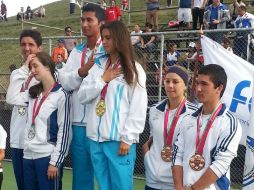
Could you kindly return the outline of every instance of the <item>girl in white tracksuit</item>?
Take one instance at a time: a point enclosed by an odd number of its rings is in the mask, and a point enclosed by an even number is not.
[[[144,157],[145,172],[146,178],[146,190],[169,190],[174,189],[173,179],[172,175],[171,166],[171,157],[165,157],[164,151],[165,153],[165,147],[171,147],[172,152],[172,146],[176,138],[179,133],[181,120],[186,115],[194,112],[197,108],[191,103],[187,101],[184,94],[187,89],[188,83],[188,74],[186,70],[182,67],[178,66],[173,66],[168,68],[166,76],[164,82],[165,90],[168,98],[151,107],[149,115],[150,137],[148,141],[143,145]],[[178,115],[180,117],[177,119]],[[170,133],[172,134],[170,137]]]
[[[26,126],[24,133],[24,158],[23,162],[24,170],[24,183],[26,190],[53,190],[58,189],[58,182],[61,175],[59,170],[68,151],[71,134],[70,127],[71,123],[70,112],[71,107],[70,100],[70,95],[55,81],[55,65],[49,55],[44,52],[40,52],[35,55],[29,55],[26,64],[21,67],[12,81],[12,83],[20,83],[21,78],[26,79],[29,73],[29,66],[33,76],[39,83],[31,87],[27,90],[23,92],[17,91],[17,88],[9,90],[14,94],[12,101],[10,98],[9,102],[16,105],[25,106],[28,104],[28,116]],[[24,80],[23,85],[27,82]]]
[[[87,114],[88,114],[87,133],[88,138],[91,139],[90,144],[91,155],[96,177],[99,185],[99,190],[129,190],[133,189],[133,175],[135,160],[135,153],[136,149],[135,145],[139,140],[139,134],[143,131],[146,117],[147,101],[147,95],[145,86],[146,78],[145,73],[140,64],[134,62],[129,33],[127,29],[123,23],[119,21],[113,21],[102,26],[101,31],[103,45],[105,50],[109,55],[98,60],[89,72],[88,76],[84,79],[78,92],[78,97],[82,103],[88,103]],[[106,67],[102,64],[106,58]]]

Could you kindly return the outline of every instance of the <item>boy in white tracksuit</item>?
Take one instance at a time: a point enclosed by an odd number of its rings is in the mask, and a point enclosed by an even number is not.
[[[72,185],[72,190],[94,190],[94,173],[91,161],[90,154],[88,147],[88,140],[86,134],[87,119],[86,106],[81,104],[80,103],[77,96],[77,93],[82,81],[87,75],[87,71],[93,64],[93,59],[99,56],[104,54],[104,50],[102,46],[100,35],[100,26],[104,23],[105,19],[105,10],[98,5],[89,3],[82,7],[81,28],[83,33],[86,37],[87,42],[76,46],[71,52],[67,61],[63,68],[59,72],[59,81],[65,90],[73,92],[72,96],[73,110],[73,120],[72,124],[73,134],[73,138],[71,144],[71,155],[73,172]],[[86,70],[85,74],[79,71],[83,71]]]
[[[166,162],[159,158],[164,145],[164,140],[163,136],[164,124],[165,111],[167,108],[168,98],[156,104],[150,108],[149,117],[150,135],[153,139],[151,147],[149,151],[147,151],[144,157],[144,161],[146,178],[146,185],[152,188],[157,189],[169,190],[174,188],[173,183],[173,179],[171,169],[171,162]],[[173,142],[175,141],[179,133],[180,129],[180,124],[183,118],[188,114],[192,113],[198,109],[190,102],[186,101],[177,123],[173,137]],[[172,122],[174,114],[171,114],[168,123]],[[175,109],[171,111],[176,111]]]
[[[24,138],[24,129],[26,124],[27,118],[27,106],[19,106],[12,102],[15,95],[11,93],[11,89],[15,89],[18,91],[24,91],[30,87],[38,83],[33,77],[23,76],[18,81],[15,77],[16,75],[20,76],[19,73],[19,69],[15,69],[11,74],[10,79],[10,83],[7,91],[6,98],[6,103],[14,105],[13,107],[10,126],[10,139],[11,155],[14,172],[15,177],[18,190],[25,190],[24,186],[23,171],[23,160]],[[22,56],[25,62],[28,55],[37,53],[37,52],[41,51],[42,39],[41,35],[38,31],[34,30],[23,30],[20,35],[20,47]],[[27,82],[23,87],[22,84],[25,80]],[[17,80],[14,84],[13,79]]]

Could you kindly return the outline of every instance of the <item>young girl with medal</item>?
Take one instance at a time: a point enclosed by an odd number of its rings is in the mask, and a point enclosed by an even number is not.
[[[173,149],[173,144],[179,132],[181,126],[180,125],[181,121],[184,116],[193,112],[197,109],[193,104],[187,101],[185,95],[187,90],[188,82],[188,71],[184,68],[180,66],[175,65],[168,68],[164,81],[164,86],[167,98],[155,105],[150,108],[149,118],[150,130],[150,137],[148,141],[143,145],[144,159],[145,170],[146,180],[146,190],[167,190],[174,189],[171,168],[172,153]]]
[[[62,189],[58,187],[60,179],[62,175],[60,171],[63,161],[68,152],[69,144],[71,135],[70,126],[71,121],[70,114],[71,105],[70,102],[70,95],[56,82],[55,75],[55,65],[50,56],[44,52],[40,52],[38,53],[29,55],[27,59],[26,64],[21,67],[18,78],[28,78],[24,76],[29,75],[29,67],[32,74],[39,83],[31,87],[27,90],[23,92],[12,90],[16,97],[15,103],[22,106],[28,105],[28,115],[24,139],[24,157],[23,161],[25,190],[49,190]],[[14,80],[13,79],[12,83],[19,82]]]
[[[136,145],[139,141],[139,134],[143,131],[145,123],[147,106],[146,77],[145,73],[140,64],[134,61],[132,47],[129,33],[125,25],[119,21],[115,21],[104,24],[101,28],[102,43],[108,56],[95,60],[95,64],[89,72],[88,76],[84,79],[79,90],[78,95],[81,103],[89,103],[88,114],[87,135],[90,140],[90,148],[93,166],[100,190],[129,190],[133,189],[133,175],[136,153]],[[107,63],[103,66],[101,63]]]

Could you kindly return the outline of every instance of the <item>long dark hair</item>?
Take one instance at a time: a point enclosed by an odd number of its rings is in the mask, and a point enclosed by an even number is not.
[[[120,56],[120,60],[123,71],[124,76],[126,81],[129,85],[134,84],[138,81],[138,73],[135,64],[133,49],[132,45],[131,44],[130,35],[128,30],[126,26],[120,21],[113,21],[105,24],[100,27],[101,34],[104,29],[108,29],[110,32],[113,41],[113,45],[116,50],[119,54]]]
[[[53,78],[56,80],[55,75],[55,64],[51,57],[48,53],[44,52],[38,52],[37,54],[36,52],[36,57],[44,66],[49,68],[50,70],[50,72]],[[35,98],[39,96],[38,95],[42,92],[43,92],[43,87],[42,82],[39,83],[33,86],[29,89],[29,93],[31,98]]]

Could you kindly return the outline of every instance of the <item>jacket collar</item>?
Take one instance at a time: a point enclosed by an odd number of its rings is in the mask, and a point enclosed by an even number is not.
[[[192,114],[192,116],[197,117],[199,117],[197,116],[201,113],[203,106],[201,106],[197,111]],[[222,104],[222,108],[218,114],[217,116],[219,116],[223,114],[226,108],[226,105],[224,104]]]
[[[167,102],[168,104],[168,99],[166,99],[164,100],[157,105],[156,108],[158,110],[162,112],[164,112],[166,108]],[[182,113],[186,112],[186,104],[185,104],[180,114],[184,114]]]

